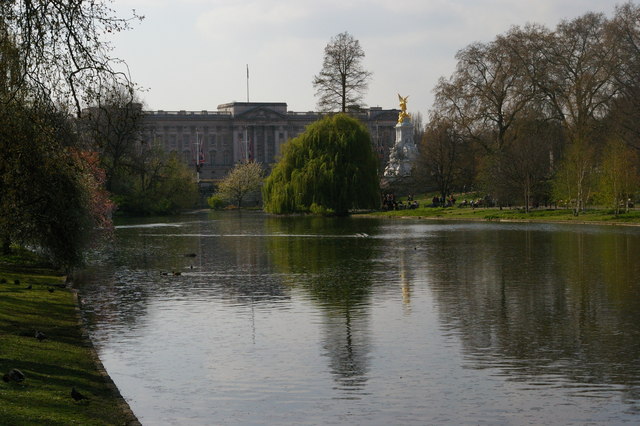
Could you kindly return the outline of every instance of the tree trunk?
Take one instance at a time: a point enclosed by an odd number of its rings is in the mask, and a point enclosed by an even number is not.
[[[11,241],[9,237],[6,236],[3,238],[1,251],[2,255],[7,255],[11,254]]]

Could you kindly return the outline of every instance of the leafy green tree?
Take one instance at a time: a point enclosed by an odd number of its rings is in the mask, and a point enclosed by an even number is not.
[[[137,99],[135,92],[129,87],[119,85],[107,88],[98,94],[93,105],[85,109],[79,121],[85,148],[98,153],[101,165],[106,174],[105,181],[106,188],[111,192],[120,210],[126,213],[138,215],[159,214],[170,214],[182,209],[194,207],[199,192],[192,171],[178,160],[176,156],[168,154],[159,146],[142,138],[143,118],[142,104]]]
[[[575,143],[569,145],[560,164],[553,181],[553,193],[556,199],[572,207],[575,217],[586,208],[586,203],[592,194],[594,182],[595,153],[593,148],[588,146]]]
[[[601,201],[613,208],[616,215],[620,214],[620,208],[623,207],[627,213],[629,205],[628,200],[638,190],[638,186],[640,182],[638,172],[638,157],[637,152],[626,145],[619,139],[616,138],[609,141],[604,151],[599,176],[598,183],[599,197]]]
[[[176,153],[167,153],[157,146],[141,147],[134,163],[136,166],[132,169],[127,181],[127,185],[116,197],[119,209],[131,214],[140,215],[158,215],[171,214],[184,209],[193,208],[196,204],[198,197],[198,189],[193,171],[181,161]]]
[[[0,240],[3,253],[9,253],[13,244],[26,246],[39,251],[59,266],[70,267],[81,262],[83,251],[97,227],[106,228],[110,227],[111,204],[103,188],[103,174],[95,158],[80,150],[76,134],[70,115],[54,104],[50,98],[34,89],[24,76],[28,71],[26,53],[19,46],[6,25],[5,15],[0,15]],[[3,13],[7,11],[6,1],[0,8]]]
[[[359,121],[344,114],[339,114],[326,117],[308,126],[305,132],[288,142],[284,148],[283,156],[263,185],[263,198],[265,210],[276,214],[297,212],[320,211],[332,212],[338,215],[347,215],[350,209],[374,208],[379,205],[379,181],[376,155],[372,149],[369,133]]]
[[[346,31],[332,38],[329,44],[325,47],[325,51],[322,69],[318,75],[314,77],[313,85],[316,90],[316,95],[319,96],[318,105],[321,111],[339,111],[344,112],[353,107],[358,108],[367,89],[368,83],[372,73],[363,69],[362,60],[365,55],[358,40]]]
[[[264,173],[261,164],[252,161],[237,164],[218,185],[218,195],[223,199],[233,203],[240,208],[243,200],[249,195],[258,191],[263,181],[263,177]]]
[[[108,200],[100,190],[102,183],[89,162],[74,148],[70,120],[58,112],[39,105],[26,106],[15,101],[4,106],[0,113],[0,150],[2,157],[0,164],[0,237],[3,243],[3,251],[8,251],[13,243],[34,248],[50,258],[57,266],[70,267],[82,262],[83,252],[96,226],[109,226],[110,214]]]

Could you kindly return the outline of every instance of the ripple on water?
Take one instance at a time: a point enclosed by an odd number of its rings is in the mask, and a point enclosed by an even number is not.
[[[530,225],[424,223],[374,219],[342,220],[300,217],[283,220],[258,214],[220,215],[211,220],[204,216],[186,216],[174,223],[127,224],[116,229],[117,246],[96,256],[93,279],[81,288],[84,314],[104,365],[144,424],[530,424],[637,423],[640,397],[637,337],[640,333],[638,263],[623,260],[636,258],[640,248],[640,233]],[[160,275],[178,270],[182,275]]]

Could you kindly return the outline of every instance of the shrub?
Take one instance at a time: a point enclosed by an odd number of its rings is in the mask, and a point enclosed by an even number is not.
[[[216,210],[220,210],[224,208],[225,207],[225,203],[221,196],[217,194],[213,195],[207,199],[207,203],[211,209]]]

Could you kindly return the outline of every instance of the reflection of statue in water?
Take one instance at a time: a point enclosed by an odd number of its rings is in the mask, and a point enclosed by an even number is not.
[[[398,99],[399,97],[401,111],[400,111],[398,119],[398,123],[403,123],[405,118],[409,118],[410,116],[407,112],[407,100],[409,96],[403,97],[399,94],[398,95]]]

